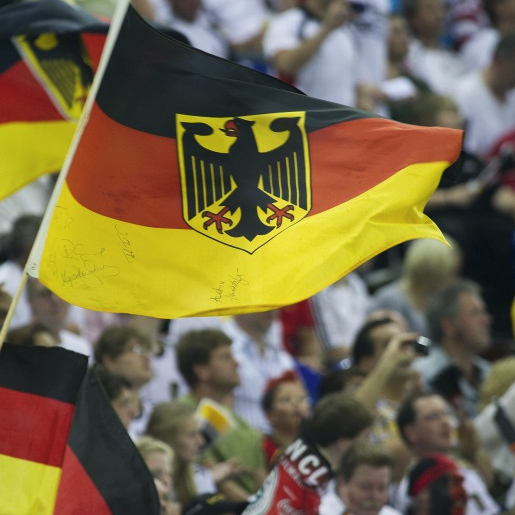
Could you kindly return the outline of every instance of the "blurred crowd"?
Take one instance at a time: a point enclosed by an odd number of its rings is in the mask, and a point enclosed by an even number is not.
[[[511,317],[515,287],[515,0],[132,0],[135,7],[150,23],[180,32],[192,46],[291,83],[305,94],[411,124],[464,129],[463,151],[459,161],[447,170],[425,210],[443,231],[449,244],[422,238],[389,249],[304,302],[272,311],[230,316],[165,320],[133,315],[89,311],[66,303],[36,280],[29,277],[9,325],[7,342],[23,345],[60,346],[87,355],[123,425],[131,435],[155,479],[164,514],[393,515],[490,515],[515,511],[515,343]],[[5,318],[17,289],[56,177],[43,177],[0,203],[0,320]],[[76,0],[83,9],[108,20],[113,16],[116,0]]]

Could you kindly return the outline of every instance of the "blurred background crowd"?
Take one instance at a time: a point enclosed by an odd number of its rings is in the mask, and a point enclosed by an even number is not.
[[[515,510],[515,346],[511,315],[515,282],[515,0],[134,0],[134,6],[150,23],[180,32],[194,47],[289,82],[308,95],[371,112],[405,123],[465,129],[461,159],[448,170],[424,211],[439,225],[450,245],[422,238],[391,248],[304,302],[273,311],[234,316],[164,320],[132,315],[92,312],[68,304],[30,277],[11,321],[7,341],[14,344],[60,346],[88,355],[116,412],[133,438],[155,478],[166,513],[240,513],[280,459],[282,451],[310,428],[312,438],[323,448],[335,475],[320,492],[320,514],[435,513],[493,514]],[[5,317],[20,280],[56,177],[46,176],[0,202],[0,315]],[[346,451],[339,453],[321,435],[313,414],[325,396],[350,397],[372,414],[370,420],[342,435]],[[76,0],[81,7],[98,17],[112,18],[115,0]],[[218,512],[208,500],[218,493],[223,495]],[[353,418],[355,405],[345,407]]]

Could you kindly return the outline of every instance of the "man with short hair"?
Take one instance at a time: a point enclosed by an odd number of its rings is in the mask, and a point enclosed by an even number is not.
[[[151,341],[145,334],[135,327],[129,326],[114,326],[107,329],[102,333],[95,346],[94,355],[96,363],[102,365],[111,372],[119,375],[128,380],[135,390],[139,392],[142,387],[152,378],[153,374],[151,363],[151,358],[155,351]],[[141,397],[141,412],[139,416],[131,421],[128,428],[129,434],[134,438],[142,434],[146,426],[147,420],[152,408],[150,401]]]
[[[456,443],[453,430],[454,424],[452,411],[446,401],[439,395],[425,393],[408,398],[399,408],[397,416],[397,422],[401,436],[414,455],[416,460],[414,464],[429,455],[440,454],[451,456],[456,447]],[[480,474],[460,459],[460,472],[464,479],[463,485],[468,495],[466,515],[492,515],[499,512],[499,507],[489,493],[486,485]],[[404,513],[409,502],[407,492],[407,475],[401,482],[394,497],[394,506]]]
[[[262,435],[247,422],[233,412],[234,390],[240,383],[238,364],[233,356],[231,348],[232,340],[220,329],[202,329],[188,331],[181,336],[176,347],[177,365],[180,372],[190,389],[190,393],[178,400],[197,406],[204,398],[220,405],[231,414],[235,422],[235,427],[217,437],[203,453],[202,460],[207,465],[224,462],[231,458],[237,457],[246,470],[233,480],[228,480],[218,485],[219,490],[232,500],[243,500],[257,491],[266,474],[265,456],[262,447]]]
[[[469,280],[458,279],[441,288],[429,299],[426,312],[433,345],[428,356],[418,359],[414,364],[414,368],[419,371],[426,389],[439,393],[455,408],[460,412],[464,412],[471,418],[475,417],[479,388],[490,369],[490,364],[478,355],[487,350],[491,342],[491,320],[477,284]]]
[[[262,515],[283,514],[318,515],[321,496],[326,490],[333,473],[342,457],[353,441],[366,437],[372,421],[372,415],[367,408],[354,398],[340,393],[333,393],[322,398],[315,407],[312,415],[301,431],[300,437],[287,447],[258,492],[251,500],[243,515]]]
[[[128,326],[114,326],[107,329],[102,333],[95,346],[94,355],[96,363],[102,364],[105,368],[124,377],[138,390],[152,378],[151,357],[154,353],[154,349],[150,340],[145,334],[134,327]]]
[[[399,436],[395,422],[395,416],[401,401],[414,385],[412,364],[416,355],[413,343],[418,334],[406,330],[397,320],[387,316],[366,321],[358,332],[352,350],[353,365],[367,373],[353,394],[375,412],[374,421],[371,433],[373,442],[382,445],[391,456],[394,462],[394,478],[398,481],[403,475],[411,457]]]
[[[390,484],[392,480],[393,463],[388,453],[378,446],[363,442],[355,442],[342,457],[336,475],[336,482],[334,492],[329,492],[323,496],[320,508],[320,515],[401,515],[398,511],[387,505]]]

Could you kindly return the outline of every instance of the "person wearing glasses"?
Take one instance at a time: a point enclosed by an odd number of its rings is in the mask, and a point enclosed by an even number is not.
[[[467,428],[462,424],[456,432],[456,418],[450,406],[442,396],[432,393],[424,393],[410,397],[402,404],[397,412],[397,425],[402,438],[415,458],[393,496],[394,507],[406,514],[411,499],[416,498],[422,489],[413,487],[413,472],[423,459],[436,455],[440,455],[457,461],[459,473],[463,479],[463,487],[466,493],[466,515],[493,515],[500,512],[500,508],[489,493],[487,484],[485,471],[480,470],[480,465],[477,461],[481,454],[481,448],[477,446],[465,455],[465,450],[467,442],[462,431]],[[467,441],[477,441],[476,436],[470,435]]]
[[[155,352],[154,347],[149,337],[137,328],[130,326],[114,326],[105,330],[98,339],[94,347],[94,353],[95,363],[103,366],[108,370],[127,379],[138,394],[142,387],[152,379],[153,373],[151,359]],[[136,437],[142,434],[146,425],[152,406],[150,402],[142,396],[140,416],[131,421],[128,428],[130,436]]]

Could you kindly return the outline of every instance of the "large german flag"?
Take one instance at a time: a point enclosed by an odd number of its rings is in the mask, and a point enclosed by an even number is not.
[[[87,365],[87,357],[58,348],[22,347],[5,343],[0,353],[0,514],[5,515],[52,515],[61,473],[61,468],[77,396]]]
[[[80,392],[63,463],[62,474],[54,515],[160,515],[160,505],[153,478],[129,435],[112,408],[94,372],[89,370]]]
[[[0,198],[7,196],[39,176],[60,170],[69,147],[100,57],[108,26],[84,12],[61,0],[39,0],[30,2],[14,2],[0,8],[0,174]]]
[[[459,156],[462,138],[461,131],[404,125],[344,106],[311,98],[279,80],[190,48],[154,30],[129,8],[53,215],[38,277],[66,301],[91,309],[142,314],[163,318],[258,311],[294,303],[314,294],[378,253],[407,239],[442,236],[437,228],[422,212],[426,202],[437,186],[443,171]]]

